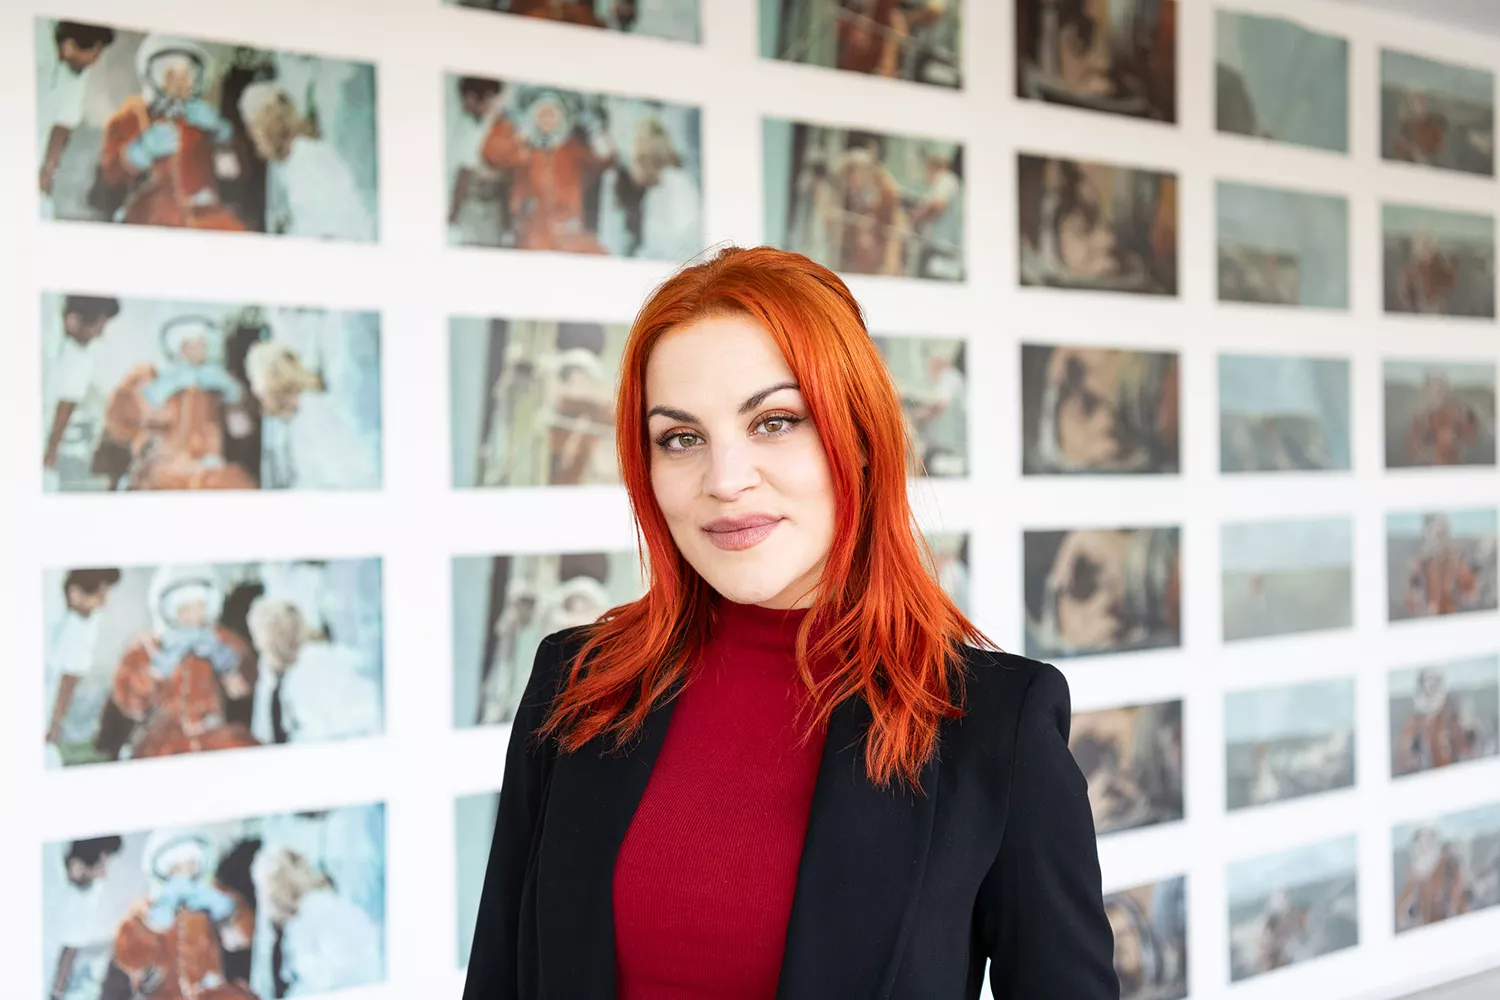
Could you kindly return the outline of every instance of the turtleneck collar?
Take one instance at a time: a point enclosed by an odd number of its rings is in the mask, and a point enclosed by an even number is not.
[[[713,631],[713,641],[738,647],[793,656],[798,632],[809,610],[805,608],[784,610],[736,603],[720,597],[715,603],[716,619]]]

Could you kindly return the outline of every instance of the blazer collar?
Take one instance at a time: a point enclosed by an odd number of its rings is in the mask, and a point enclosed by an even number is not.
[[[830,719],[801,856],[776,1000],[823,1000],[830,996],[887,997],[896,976],[925,874],[938,788],[936,759],[923,771],[923,797],[895,787],[879,790],[868,780],[863,761],[862,737],[872,718],[867,705],[856,696],[837,706]],[[676,698],[655,709],[626,753],[602,753],[590,747],[556,760],[548,802],[549,821],[537,861],[537,935],[542,996],[616,1000],[612,895],[613,865],[662,746]],[[571,894],[557,882],[564,871]]]

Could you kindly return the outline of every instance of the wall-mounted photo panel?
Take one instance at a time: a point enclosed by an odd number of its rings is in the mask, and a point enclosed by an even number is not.
[[[1184,1000],[1187,996],[1188,931],[1185,877],[1181,876],[1112,893],[1104,897],[1104,906],[1114,933],[1114,966],[1120,986],[1120,1000]]]
[[[379,238],[375,68],[370,64],[99,24],[37,19],[35,31],[37,62],[37,156],[42,218],[368,242]]]
[[[1023,535],[1026,630],[1025,652],[1030,657],[1050,660],[1116,652],[1181,646],[1182,589],[1179,527],[1122,527],[1027,531]]]
[[[1357,837],[1351,836],[1227,865],[1231,982],[1237,982],[1359,945]]]
[[[43,980],[53,996],[79,1000],[158,998],[213,1000],[271,1000],[282,997],[317,997],[386,981],[387,851],[385,806],[374,804],[137,831],[101,829],[85,837],[46,844],[42,851]]]
[[[1223,301],[1343,310],[1349,307],[1349,236],[1348,203],[1346,198],[1220,181],[1216,185],[1217,203],[1218,300]]]
[[[1497,516],[1495,508],[1391,513],[1386,516],[1389,621],[1393,621],[1497,610]]]
[[[1350,366],[1348,360],[1277,355],[1260,356],[1222,354],[1219,358],[1219,407],[1220,469],[1221,473],[1316,471],[1348,471],[1351,467],[1351,427]]]
[[[763,125],[766,242],[807,256],[840,273],[962,281],[966,276],[964,147],[956,141],[765,118]]]
[[[499,791],[457,797],[455,801],[455,881],[457,944],[457,966],[462,969],[468,965],[473,946],[475,930],[496,822],[499,802]]]
[[[450,403],[453,487],[478,488],[618,484],[619,478],[614,435],[614,395],[620,358],[629,330],[628,325],[576,321],[455,318],[450,321]]]
[[[701,41],[700,0],[442,0],[449,6],[496,12],[624,33],[694,43]]]
[[[1313,31],[1288,19],[1217,9],[1215,15],[1215,84],[1216,129],[1221,132],[1343,153],[1349,148],[1349,44],[1346,39]]]
[[[1391,468],[1450,466],[1494,466],[1496,462],[1496,368],[1494,364],[1388,359],[1384,363],[1385,466]]]
[[[884,358],[901,398],[908,434],[920,465],[911,471],[934,477],[963,477],[969,475],[968,424],[968,373],[966,342],[962,339],[874,336],[873,340]]]
[[[1494,74],[1489,70],[1439,61],[1397,50],[1382,48],[1380,55],[1381,93],[1381,158],[1488,176],[1494,176],[1495,100]]]
[[[382,486],[381,351],[380,317],[376,314],[250,304],[168,302],[76,294],[42,296],[43,489],[50,492],[226,490],[370,490]]]
[[[950,88],[962,87],[962,2],[956,0],[772,0],[759,0],[759,43],[761,57]]]
[[[1416,206],[1386,204],[1382,206],[1383,235],[1384,312],[1495,319],[1495,223],[1492,215],[1447,211]]]
[[[972,616],[973,612],[970,595],[971,567],[969,535],[965,532],[941,532],[926,535],[925,539],[933,557],[935,574],[944,591],[966,616]]]
[[[1347,628],[1353,625],[1353,521],[1349,518],[1322,518],[1224,524],[1221,529],[1222,607],[1223,638],[1225,642]]]
[[[1233,811],[1355,786],[1355,752],[1356,714],[1354,679],[1337,679],[1289,686],[1232,692],[1225,695],[1226,809]]]
[[[1089,0],[1061,5],[1048,0],[1015,0],[1016,97],[1082,109],[1175,123],[1177,112],[1177,0]]]
[[[1176,175],[1142,169],[1020,153],[1018,157],[1018,203],[1019,277],[1020,285],[1171,296],[1178,295],[1178,204]]]
[[[592,623],[610,609],[638,598],[645,591],[636,551],[625,552],[581,552],[460,557],[452,562],[453,588],[454,726],[460,728],[512,722],[542,639],[563,628]]]
[[[384,729],[382,564],[378,559],[75,568],[47,571],[43,581],[46,699],[43,710],[48,766],[61,767],[279,744],[303,744],[379,735]]]
[[[1180,470],[1180,415],[1179,356],[1174,353],[1085,346],[1025,344],[1021,345],[1022,469],[1024,475],[1177,474]]]
[[[1422,773],[1460,763],[1500,756],[1500,655],[1391,671],[1389,679],[1391,773],[1393,778]]]
[[[1088,793],[1098,835],[1140,828],[1183,819],[1183,701],[1130,706],[1073,714],[1069,747],[1088,784]]]
[[[700,109],[653,99],[574,91],[544,84],[449,74],[445,79],[448,240],[450,245],[603,255],[680,262],[704,251]]]
[[[1393,830],[1394,930],[1398,934],[1500,905],[1500,802],[1437,817],[1429,821],[1397,825]]]

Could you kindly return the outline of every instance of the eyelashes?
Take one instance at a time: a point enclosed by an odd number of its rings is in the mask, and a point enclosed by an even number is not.
[[[760,428],[768,424],[782,424],[777,430],[763,431],[760,436],[770,438],[777,438],[787,435],[807,419],[790,413],[774,413],[761,417],[753,427]],[[679,443],[685,438],[695,442],[702,442],[701,435],[688,431],[674,431],[662,435],[655,440],[656,446],[667,453],[680,454],[692,449],[696,445]]]

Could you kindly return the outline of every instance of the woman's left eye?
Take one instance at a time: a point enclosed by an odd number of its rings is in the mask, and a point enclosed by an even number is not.
[[[802,420],[789,415],[774,415],[763,418],[758,426],[765,429],[767,433],[774,436],[786,433]]]

